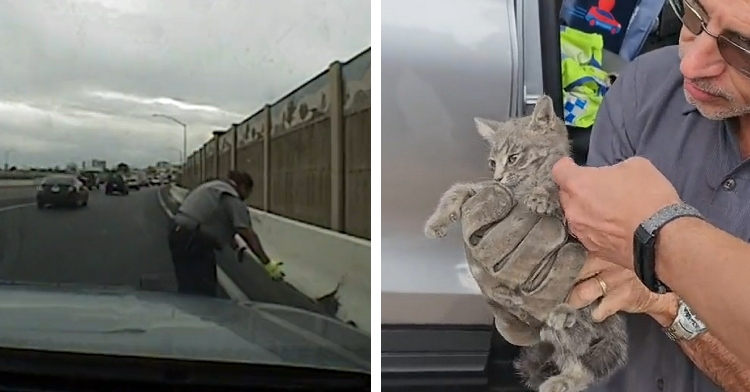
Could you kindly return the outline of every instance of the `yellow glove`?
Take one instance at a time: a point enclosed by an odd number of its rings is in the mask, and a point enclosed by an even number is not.
[[[283,263],[278,261],[271,260],[268,264],[264,265],[267,272],[271,277],[271,278],[275,280],[279,280],[285,277],[285,273],[282,271],[282,267]]]

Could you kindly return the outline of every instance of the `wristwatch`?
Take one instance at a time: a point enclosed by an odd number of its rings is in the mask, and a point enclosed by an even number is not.
[[[677,315],[670,327],[664,329],[664,331],[669,338],[674,341],[681,340],[691,340],[703,333],[707,331],[706,325],[696,316],[685,302],[680,299],[678,303],[678,308]]]
[[[645,221],[639,225],[635,231],[633,240],[634,268],[636,274],[642,283],[650,290],[656,293],[662,294],[672,291],[664,284],[657,278],[655,270],[655,249],[656,239],[659,232],[666,224],[680,217],[695,217],[700,219],[704,219],[697,209],[684,203],[677,203],[665,207],[661,209]]]

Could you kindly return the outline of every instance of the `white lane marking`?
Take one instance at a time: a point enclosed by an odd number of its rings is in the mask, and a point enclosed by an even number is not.
[[[217,265],[216,267],[217,271],[217,280],[226,293],[234,300],[241,301],[249,301],[249,299],[232,279]],[[163,210],[169,217],[171,219],[174,215],[167,207],[161,194],[161,188],[157,192],[157,198]]]
[[[31,206],[33,206],[37,203],[26,203],[24,204],[14,205],[0,208],[0,212],[3,212],[21,208]]]

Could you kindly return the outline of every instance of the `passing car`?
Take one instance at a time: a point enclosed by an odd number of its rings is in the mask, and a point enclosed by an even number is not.
[[[36,200],[37,206],[40,210],[48,206],[64,206],[76,208],[88,205],[89,191],[85,184],[73,175],[58,175],[45,178],[41,183],[37,191]]]
[[[108,195],[118,194],[127,195],[129,194],[129,188],[122,174],[114,173],[109,176],[105,185],[105,194]]]
[[[128,188],[136,190],[140,190],[140,183],[139,179],[135,176],[134,175],[130,175],[125,178],[125,182],[126,182]]]

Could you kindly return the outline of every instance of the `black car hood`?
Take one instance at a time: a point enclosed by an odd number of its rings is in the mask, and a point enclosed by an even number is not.
[[[235,362],[336,369],[369,373],[370,361],[370,336],[334,319],[302,310],[270,304],[240,303],[228,300],[164,293],[118,289],[85,289],[19,284],[0,284],[0,347],[89,353]]]

